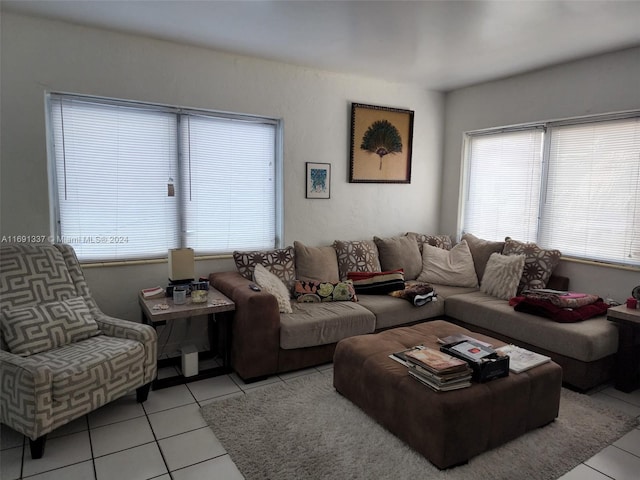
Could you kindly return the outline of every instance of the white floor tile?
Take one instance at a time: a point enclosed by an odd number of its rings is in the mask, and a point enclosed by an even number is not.
[[[209,428],[207,427],[201,429],[189,432],[164,439],[158,442],[162,451],[164,457],[171,472],[175,470],[217,457],[226,453],[221,444]]]
[[[176,367],[171,366],[169,367],[165,367],[158,369],[157,374],[158,379],[160,379],[169,378],[177,375],[178,371]]]
[[[196,401],[186,385],[180,385],[158,390],[152,390],[149,394],[147,401],[142,404],[147,414],[153,413],[164,410],[192,403]]]
[[[178,470],[172,472],[173,480],[200,480],[204,479],[211,480],[244,480],[243,476],[237,468],[235,464],[227,454],[219,457]]]
[[[603,474],[583,464],[580,464],[572,470],[558,479],[561,480],[610,480],[610,478]]]
[[[196,403],[187,405],[151,414],[148,418],[156,438],[160,439],[204,427],[207,425],[200,412],[200,406]]]
[[[281,380],[286,381],[295,378],[312,374],[320,373],[318,369],[314,367],[310,367],[312,368],[303,369],[285,373],[279,374],[277,375]]]
[[[240,392],[240,388],[230,379],[228,375],[222,375],[222,376],[211,378],[189,383],[187,386],[192,393],[196,400],[200,401],[235,393]]]
[[[25,480],[95,480],[95,474],[92,460],[84,462],[59,469],[50,471],[30,477],[26,477]]]
[[[234,393],[201,401],[199,403],[201,407],[209,404],[224,400],[230,398],[246,395],[244,391],[240,390],[239,392]]]
[[[28,476],[86,461],[91,459],[91,451],[88,431],[81,432],[50,439],[46,441],[44,453],[43,457],[32,461],[28,445],[26,446],[24,458],[23,475]]]
[[[155,440],[152,430],[146,417],[137,418],[100,427],[91,430],[91,438],[94,457],[98,457],[141,445]]]
[[[95,459],[95,464],[97,480],[147,480],[168,473],[158,446],[155,442],[144,445]]]
[[[70,434],[88,430],[87,419],[86,415],[81,417],[66,424],[60,427],[48,434],[47,438],[50,439]]]
[[[16,431],[11,428],[1,424],[0,427],[0,449],[14,448],[23,445],[24,441],[24,436],[20,433]]]
[[[626,393],[616,389],[611,386],[602,391],[602,393],[611,396],[640,407],[640,389],[637,389],[630,393]]]
[[[16,480],[20,478],[22,465],[23,446],[17,447],[2,450],[0,453],[0,478],[3,480]]]
[[[620,398],[611,396],[603,392],[598,392],[590,397],[606,405],[626,413],[635,417],[640,416],[640,406],[628,402],[620,399]]]
[[[640,458],[613,446],[609,446],[584,463],[588,466],[608,476],[617,480],[637,480],[640,469]]]
[[[141,403],[137,402],[135,395],[129,395],[120,398],[90,413],[88,417],[90,427],[94,428],[146,415]]]
[[[613,445],[634,455],[640,458],[640,429],[635,429],[630,432],[617,441],[613,443]]]
[[[260,388],[267,385],[278,383],[283,382],[277,375],[271,376],[263,380],[258,381],[249,383],[245,383],[237,374],[233,373],[229,377],[244,391],[250,390],[256,388]]]

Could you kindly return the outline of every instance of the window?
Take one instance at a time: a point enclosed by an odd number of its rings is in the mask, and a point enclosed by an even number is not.
[[[616,264],[640,266],[640,113],[547,123],[509,129],[468,133],[466,141],[464,196],[461,224],[463,230],[490,240],[502,240],[506,235],[522,241],[533,241],[544,247],[560,249],[564,256]]]
[[[281,185],[280,122],[273,119],[200,111],[58,94],[51,94],[48,99],[52,200],[56,239],[71,244],[82,261],[110,261],[166,257],[168,248],[191,247],[198,254],[223,254],[238,249],[268,249],[280,246],[281,230]]]

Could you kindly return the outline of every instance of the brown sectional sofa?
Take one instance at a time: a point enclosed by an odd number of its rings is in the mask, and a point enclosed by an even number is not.
[[[572,324],[557,323],[542,317],[514,311],[507,302],[484,293],[477,287],[461,287],[433,284],[438,300],[419,307],[404,299],[385,295],[358,295],[358,302],[299,303],[291,301],[292,313],[281,313],[275,297],[265,291],[255,292],[248,287],[254,282],[236,271],[210,273],[210,284],[233,300],[236,306],[232,340],[232,365],[237,374],[246,381],[254,381],[271,375],[331,362],[337,342],[344,338],[377,332],[391,328],[442,318],[474,331],[548,355],[563,368],[563,383],[580,390],[589,389],[609,380],[612,376],[618,344],[617,328],[603,316]],[[548,288],[568,289],[568,279],[561,277],[551,277]]]

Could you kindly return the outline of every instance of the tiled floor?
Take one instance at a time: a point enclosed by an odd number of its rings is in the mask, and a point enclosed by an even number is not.
[[[22,436],[2,426],[0,465],[0,479],[5,480],[25,479],[34,480],[202,480],[231,480],[243,478],[224,448],[206,425],[199,412],[200,406],[218,399],[242,394],[265,385],[283,382],[300,375],[317,374],[332,375],[331,365],[273,377],[261,382],[247,385],[234,374],[150,392],[149,399],[143,404],[136,403],[135,396],[129,396],[116,401],[50,434],[43,458],[35,461],[30,458],[28,442]],[[562,477],[562,480],[616,480],[637,479],[640,471],[640,427],[628,434]],[[630,394],[624,394],[612,388],[605,388],[592,396],[640,418],[640,390]]]

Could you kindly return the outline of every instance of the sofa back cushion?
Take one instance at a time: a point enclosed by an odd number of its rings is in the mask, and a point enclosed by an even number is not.
[[[405,280],[416,280],[422,269],[422,256],[417,243],[414,237],[404,236],[397,236],[399,237],[385,238],[374,237],[374,241],[377,247],[381,269],[387,271],[402,269],[404,273]]]
[[[473,258],[475,270],[479,282],[481,282],[488,261],[492,253],[502,253],[505,242],[488,241],[477,237],[469,233],[465,233],[461,238],[467,242]]]
[[[331,246],[317,247],[310,247],[306,246],[300,242],[294,241],[295,260],[296,268],[296,280],[327,282],[335,283],[339,281],[338,263],[335,249]]]

